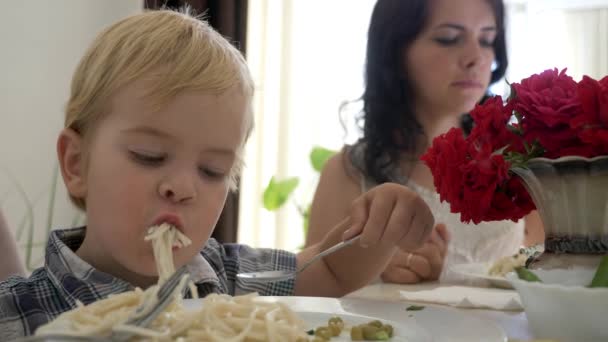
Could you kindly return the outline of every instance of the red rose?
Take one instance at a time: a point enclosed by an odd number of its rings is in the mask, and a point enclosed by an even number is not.
[[[464,189],[462,197],[462,205],[464,209],[461,213],[461,221],[466,222],[472,221],[476,224],[487,219],[487,215],[490,210],[497,187],[507,179],[509,166],[505,161],[501,154],[492,154],[492,151],[488,149],[482,149],[467,163],[461,166],[464,177]]]
[[[475,124],[468,139],[474,140],[481,145],[489,144],[494,150],[499,149],[511,144],[514,140],[520,140],[507,128],[512,116],[512,106],[504,107],[502,97],[496,96],[485,101],[482,105],[478,105],[472,110],[470,114]]]
[[[435,139],[427,152],[422,158],[430,168],[434,178],[434,183],[442,201],[448,201],[452,212],[459,213],[463,222],[478,222],[510,219],[515,221],[528,214],[535,206],[521,180],[510,171],[511,164],[524,166],[529,159],[540,156],[550,158],[572,155],[591,157],[608,154],[608,76],[598,81],[586,76],[578,84],[562,70],[552,69],[525,79],[519,84],[513,84],[513,96],[504,104],[501,97],[494,97],[475,107],[471,113],[474,123],[472,133],[465,139],[460,129],[453,129]]]
[[[524,141],[531,143],[537,140],[546,151],[543,156],[547,158],[557,158],[568,155],[572,155],[573,152],[585,144],[568,125],[561,125],[548,130],[546,127],[533,126],[525,123],[522,128],[525,131],[524,136]]]
[[[437,137],[433,140],[433,144],[421,158],[427,165],[430,169],[433,175],[435,188],[439,194],[442,201],[447,201],[450,203],[459,199],[462,188],[462,174],[459,168],[466,160],[467,149],[468,145],[465,140],[461,129],[451,128],[448,132]]]
[[[585,75],[578,85],[578,93],[581,103],[581,112],[571,120],[570,125],[575,131],[582,144],[586,145],[584,153],[573,153],[586,156],[592,156],[608,154],[608,77],[606,77],[599,82]]]
[[[497,191],[493,199],[492,205],[486,215],[486,220],[502,220],[509,219],[515,222],[535,209],[535,206],[527,191],[517,176],[513,176],[501,187]]]
[[[516,96],[510,102],[513,106],[515,111],[521,115],[524,141],[531,143],[537,140],[547,151],[547,157],[551,158],[560,155],[559,149],[572,144],[579,144],[577,140],[572,141],[572,132],[570,128],[570,120],[581,112],[581,104],[577,94],[577,83],[565,73],[565,69],[558,73],[557,69],[552,69],[522,80],[521,84],[512,84]]]
[[[576,95],[577,91],[577,84],[570,76],[566,75],[566,68],[558,73],[557,69],[543,71],[541,74],[536,74],[526,79],[522,80],[521,84],[515,83],[512,86],[515,92],[515,97],[512,101],[515,110],[525,117],[527,121],[534,122],[551,127],[562,124],[568,124],[573,115],[580,111],[580,103]]]

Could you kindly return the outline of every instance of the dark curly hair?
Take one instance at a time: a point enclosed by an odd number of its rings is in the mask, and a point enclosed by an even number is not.
[[[365,89],[362,97],[363,109],[357,123],[362,127],[363,135],[359,142],[365,144],[364,161],[364,173],[379,184],[389,181],[386,169],[399,160],[400,151],[415,151],[417,137],[424,133],[412,110],[411,98],[406,95],[411,93],[411,86],[408,81],[407,71],[402,66],[403,53],[422,31],[429,16],[430,0],[378,0],[374,7],[369,26],[365,70]],[[506,49],[504,23],[504,5],[502,0],[487,0],[490,4],[496,19],[497,35],[493,45],[496,65],[491,77],[492,84],[504,76],[508,63]],[[463,127],[470,126],[470,119],[463,116]]]

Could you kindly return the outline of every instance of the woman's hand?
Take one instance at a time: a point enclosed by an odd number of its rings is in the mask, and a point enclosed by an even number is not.
[[[424,243],[431,239],[430,235],[434,230],[434,218],[427,204],[420,198],[418,194],[406,187],[395,183],[384,183],[361,195],[352,203],[350,213],[351,228],[343,234],[343,239],[346,240],[359,234],[361,235],[359,242],[361,246],[370,247],[376,246],[391,247],[396,246],[403,250],[411,250],[424,247]]]
[[[301,265],[315,255],[341,241],[360,235],[359,242],[327,256],[309,267],[296,277],[295,293],[300,296],[325,296],[340,297],[364,286],[378,278],[397,250],[418,250],[428,241],[435,225],[433,216],[428,206],[419,195],[407,187],[394,183],[383,183],[356,198],[352,203],[347,216],[327,233],[323,240],[302,250],[297,256],[297,264]]]
[[[447,250],[449,239],[449,234],[444,224],[438,224],[432,232],[429,238],[422,247],[410,252],[402,250],[397,251],[380,277],[385,282],[411,284],[426,281],[437,280],[441,273]]]

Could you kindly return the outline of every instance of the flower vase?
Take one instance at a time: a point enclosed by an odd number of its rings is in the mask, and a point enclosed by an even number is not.
[[[589,158],[574,156],[569,156],[556,159],[536,158],[530,159],[526,167],[513,168],[513,172],[521,178],[539,213],[544,226],[545,236],[544,251],[531,267],[548,269],[559,268],[596,268],[602,255],[608,254],[608,156]]]

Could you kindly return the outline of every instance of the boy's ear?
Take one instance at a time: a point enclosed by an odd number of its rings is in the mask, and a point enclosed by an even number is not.
[[[70,195],[73,197],[83,199],[86,194],[86,171],[84,142],[82,136],[70,128],[64,128],[60,134],[57,141],[57,149],[59,164],[64,182]]]

